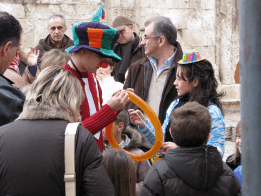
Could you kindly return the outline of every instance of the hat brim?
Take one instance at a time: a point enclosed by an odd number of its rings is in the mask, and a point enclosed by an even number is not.
[[[116,62],[118,62],[122,59],[116,54],[115,54],[113,50],[107,49],[100,49],[85,45],[74,45],[70,47],[65,50],[66,52],[70,53],[77,52],[79,50],[83,48],[90,50],[94,52],[99,53],[109,58],[113,58]]]
[[[179,62],[178,60],[178,64],[189,64],[199,62],[203,60],[205,60],[205,58],[202,58],[199,60],[188,62],[183,62],[183,60],[182,58]]]
[[[127,25],[123,25],[121,26],[113,27],[117,30],[120,31],[124,29]]]

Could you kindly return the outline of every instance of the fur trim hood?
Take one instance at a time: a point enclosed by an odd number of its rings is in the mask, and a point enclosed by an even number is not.
[[[23,110],[18,119],[22,119],[25,120],[25,119],[29,120],[44,119],[42,120],[53,119],[62,119],[67,121],[71,123],[76,121],[75,120],[71,114],[56,107],[52,107],[46,104],[38,103],[29,103],[31,104],[25,103]]]
[[[134,129],[131,126],[127,126],[125,132],[124,130],[123,135],[127,135],[130,140],[132,141],[133,145],[138,146],[140,146],[142,142],[142,136],[140,132]]]

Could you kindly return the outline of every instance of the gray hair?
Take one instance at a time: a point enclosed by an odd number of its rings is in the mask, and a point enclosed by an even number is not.
[[[66,22],[65,17],[61,14],[55,14],[51,15],[47,20],[47,24],[49,29],[50,19],[60,17],[63,21],[64,26],[66,27]]]
[[[164,36],[166,39],[168,44],[175,46],[176,44],[177,36],[177,32],[176,28],[172,22],[171,22],[170,18],[162,16],[158,16],[156,17],[155,17],[146,21],[144,25],[145,25],[146,28],[149,24],[154,23],[153,32],[155,36]]]

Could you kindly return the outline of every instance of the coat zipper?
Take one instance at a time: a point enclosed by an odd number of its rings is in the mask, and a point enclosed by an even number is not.
[[[204,184],[202,189],[203,189],[207,186],[208,178],[208,146],[205,146],[205,155],[206,169],[206,175]]]

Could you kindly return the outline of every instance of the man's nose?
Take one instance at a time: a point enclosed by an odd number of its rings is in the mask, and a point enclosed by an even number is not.
[[[145,39],[142,39],[140,45],[145,45]]]
[[[55,33],[59,33],[59,29],[57,27],[55,30]]]

